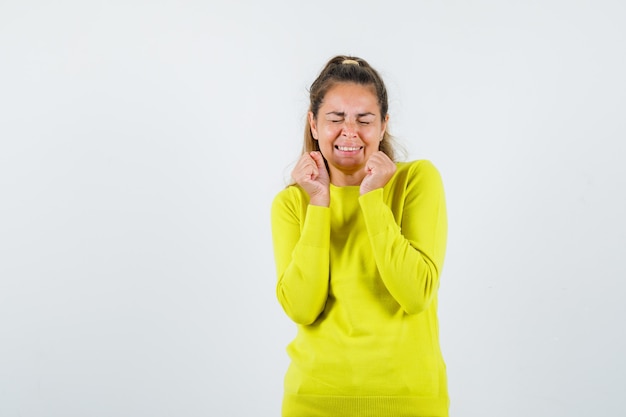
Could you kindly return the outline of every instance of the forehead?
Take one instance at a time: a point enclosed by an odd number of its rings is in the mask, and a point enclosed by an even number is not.
[[[335,110],[344,110],[352,108],[364,110],[366,109],[371,112],[378,109],[378,100],[375,89],[373,85],[365,85],[353,83],[337,83],[330,88],[326,93],[322,102],[321,108],[332,110],[327,108],[338,108]]]

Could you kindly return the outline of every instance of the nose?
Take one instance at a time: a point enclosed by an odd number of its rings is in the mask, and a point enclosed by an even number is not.
[[[342,131],[342,135],[348,138],[352,138],[357,136],[357,127],[355,122],[346,120],[344,123]]]

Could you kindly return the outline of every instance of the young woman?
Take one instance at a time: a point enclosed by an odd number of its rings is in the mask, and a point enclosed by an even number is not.
[[[366,61],[357,57],[336,56],[328,62],[310,88],[310,105],[304,138],[304,152],[292,172],[294,183],[277,194],[272,205],[271,221],[277,276],[277,297],[285,312],[297,325],[297,335],[287,348],[291,361],[285,377],[282,413],[284,417],[349,416],[448,416],[449,404],[445,364],[440,350],[437,314],[437,293],[446,250],[447,220],[443,185],[438,171],[429,161],[395,162],[391,135],[386,131],[389,118],[387,92],[381,77]]]

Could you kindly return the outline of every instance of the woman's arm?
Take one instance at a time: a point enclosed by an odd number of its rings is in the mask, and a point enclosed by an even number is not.
[[[272,205],[271,216],[273,244],[278,281],[276,289],[279,302],[288,316],[296,323],[306,325],[313,323],[324,309],[328,294],[329,280],[330,220],[330,208],[310,205],[304,209],[293,190],[285,190],[276,197]]]
[[[390,207],[384,202],[384,189],[377,189],[362,195],[360,201],[377,266],[382,279],[390,293],[407,313],[416,314],[427,309],[437,292],[445,254],[447,234],[447,217],[443,185],[438,170],[428,161],[418,161],[409,168],[408,181],[392,184],[396,186],[405,186],[404,194],[401,190],[395,190],[393,198],[403,198],[403,210],[400,227],[397,223]]]

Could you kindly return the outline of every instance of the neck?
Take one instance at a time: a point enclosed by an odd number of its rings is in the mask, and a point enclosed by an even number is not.
[[[334,185],[339,187],[346,186],[359,186],[365,176],[365,172],[363,170],[359,170],[349,173],[339,171],[331,172],[330,178],[330,182]]]

